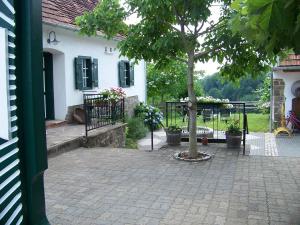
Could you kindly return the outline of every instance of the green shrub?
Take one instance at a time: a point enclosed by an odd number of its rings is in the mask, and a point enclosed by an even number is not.
[[[126,138],[125,147],[129,149],[137,149],[138,147],[137,140],[132,139],[130,138]]]
[[[126,137],[130,139],[137,140],[138,140],[145,137],[148,131],[148,130],[145,126],[143,120],[140,118],[135,117],[133,118],[128,119],[127,124],[127,133]]]

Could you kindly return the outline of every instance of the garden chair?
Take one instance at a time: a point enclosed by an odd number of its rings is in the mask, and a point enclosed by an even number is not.
[[[203,109],[202,112],[203,122],[205,123],[211,121],[211,120],[213,116],[213,110],[211,109]]]
[[[230,119],[231,113],[230,109],[225,108],[221,108],[223,109],[220,109],[220,120],[225,122],[227,124]]]

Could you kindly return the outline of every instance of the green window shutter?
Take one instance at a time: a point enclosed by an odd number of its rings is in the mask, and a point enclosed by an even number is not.
[[[125,80],[126,75],[125,72],[126,68],[125,61],[120,61],[119,64],[119,86],[122,87],[126,87],[126,78]]]
[[[98,59],[93,59],[92,64],[92,78],[93,88],[98,88]]]
[[[79,90],[83,90],[83,85],[82,72],[83,62],[83,58],[79,57],[77,59],[76,57],[74,62],[75,66],[75,88]]]
[[[130,66],[130,86],[134,86],[134,63],[131,63]]]

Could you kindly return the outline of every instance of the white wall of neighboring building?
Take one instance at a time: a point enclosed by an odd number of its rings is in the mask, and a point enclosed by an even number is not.
[[[286,99],[285,104],[285,111],[287,116],[290,110],[291,112],[292,106],[292,99],[296,97],[293,95],[291,90],[293,83],[300,80],[300,72],[288,72],[278,71],[274,71],[273,75],[273,79],[283,79],[285,83],[285,85],[284,94]]]
[[[0,28],[0,82],[0,138],[7,140],[10,138],[10,119],[9,90],[12,87],[9,87],[9,80],[8,53],[8,47],[7,30],[3,28]]]
[[[98,91],[119,86],[118,69],[118,63],[121,59],[127,59],[123,57],[119,57],[120,54],[117,48],[113,54],[105,54],[105,47],[116,49],[117,47],[117,41],[111,40],[107,40],[101,37],[88,37],[79,35],[77,31],[72,30],[50,25],[43,24],[43,45],[44,51],[49,52],[53,54],[54,91],[55,113],[56,119],[65,119],[68,106],[78,105],[83,103],[83,91],[77,90],[75,88],[74,58],[80,56],[87,56],[98,59],[98,70],[99,88],[93,91]],[[137,95],[142,102],[146,101],[146,66],[143,60],[139,64],[135,65],[135,75],[134,86],[124,89],[128,97]],[[54,31],[59,42],[57,45],[49,44],[47,42],[48,36],[50,31]]]

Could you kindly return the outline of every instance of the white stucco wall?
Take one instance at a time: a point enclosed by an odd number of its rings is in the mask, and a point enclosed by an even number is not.
[[[10,118],[9,91],[8,58],[8,47],[7,30],[3,28],[0,28],[0,138],[7,140],[10,138]]]
[[[278,71],[274,71],[273,74],[273,78],[276,79],[283,79],[285,83],[285,87],[284,94],[286,98],[285,105],[286,116],[287,114],[288,116],[289,111],[291,111],[292,107],[292,99],[296,97],[291,93],[291,88],[293,84],[293,83],[300,80],[300,72],[288,72]]]
[[[90,37],[80,36],[77,32],[59,27],[43,24],[43,44],[44,50],[53,53],[54,69],[54,91],[55,113],[56,119],[64,119],[67,112],[67,107],[84,103],[83,102],[83,92],[75,89],[74,58],[80,56],[88,56],[98,59],[98,66],[99,88],[93,90],[96,91],[119,86],[118,73],[118,63],[121,59],[127,59],[123,57],[119,57],[119,51],[117,50],[112,54],[105,53],[105,47],[116,49],[117,45],[117,41],[109,40],[99,37]],[[138,65],[135,65],[135,85],[129,88],[125,88],[126,96],[132,96],[137,95],[140,101],[146,101],[146,69],[145,62],[141,61]],[[47,42],[48,35],[50,31],[54,31],[59,42],[57,45],[49,44]]]

